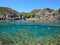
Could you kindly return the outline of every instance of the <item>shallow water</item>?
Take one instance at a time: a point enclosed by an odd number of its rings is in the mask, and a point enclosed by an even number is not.
[[[44,36],[49,34],[47,33],[52,33],[50,34],[55,35],[56,33],[56,31],[60,31],[60,26],[56,25],[46,25],[40,24],[35,21],[31,21],[27,20],[29,21],[24,20],[18,21],[20,20],[16,21],[11,21],[5,20],[7,21],[0,21],[0,22],[4,22],[3,25],[0,26],[0,32],[1,30],[7,32],[5,31],[9,32],[13,32],[14,30],[18,32],[19,31],[24,30],[22,31],[27,30],[28,30],[32,32],[32,31],[36,31],[35,34],[36,32],[38,36],[43,36],[44,34]],[[4,25],[5,22],[6,25]],[[37,33],[37,31],[38,31],[38,32]],[[40,31],[40,32],[39,33],[39,31]]]
[[[12,39],[16,37],[19,37],[20,35],[22,35],[22,39],[25,36],[26,38],[31,38],[32,39],[33,38],[34,39],[34,38],[45,38],[49,36],[49,39],[51,37],[57,38],[58,35],[60,36],[60,26],[59,25],[45,25],[45,24],[43,25],[43,24],[37,23],[36,21],[0,21],[0,23],[2,23],[2,25],[0,25],[0,38],[2,36],[2,37],[6,37],[7,36],[8,37],[9,36],[9,38],[12,38]],[[25,35],[23,36],[23,35]],[[3,35],[3,36],[2,35]],[[19,38],[20,39],[20,38]],[[59,39],[60,39],[60,38]],[[35,40],[36,40],[36,39]]]

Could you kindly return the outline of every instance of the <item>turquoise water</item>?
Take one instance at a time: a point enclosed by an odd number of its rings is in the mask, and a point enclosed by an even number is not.
[[[36,35],[36,37],[39,37],[39,36],[46,36],[50,34],[50,35],[54,35],[57,34],[56,32],[59,32],[60,31],[60,26],[59,25],[43,25],[43,24],[39,24],[39,23],[33,21],[0,21],[1,22],[3,23],[4,22],[6,25],[2,25],[0,26],[0,31],[5,31],[5,32],[13,32],[16,31],[16,32],[19,32],[19,31],[24,31],[24,30],[27,31],[28,30],[29,32],[33,32],[34,30],[35,34],[34,35]],[[32,35],[33,35],[33,34]]]
[[[60,25],[58,23],[54,23],[54,22],[50,24],[51,23],[47,23],[43,22],[43,23],[39,21],[35,21],[23,20],[12,20],[14,21],[8,20],[0,20],[0,45],[60,45]]]

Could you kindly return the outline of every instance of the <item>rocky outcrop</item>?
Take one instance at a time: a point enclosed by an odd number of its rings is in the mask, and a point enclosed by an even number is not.
[[[60,10],[54,10],[49,8],[41,9],[32,10],[31,12],[26,12],[28,13],[24,12],[18,12],[10,8],[4,7],[0,7],[0,20],[3,19],[12,19],[16,20],[23,19],[25,20],[29,18],[31,19],[35,18],[33,19],[37,18],[35,19],[39,18],[37,19],[48,20],[60,20]]]

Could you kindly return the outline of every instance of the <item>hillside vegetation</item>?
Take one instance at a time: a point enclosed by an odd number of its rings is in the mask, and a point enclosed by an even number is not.
[[[32,18],[45,19],[50,19],[48,18],[55,20],[56,19],[60,20],[60,9],[56,10],[48,8],[42,9],[37,9],[30,11],[32,12],[26,12],[28,13],[24,12],[17,12],[17,11],[7,7],[0,7],[0,18],[2,14],[3,15],[5,16],[9,14],[10,15],[15,15],[12,17],[14,18],[14,16],[19,16],[18,17],[21,15],[25,18]]]
[[[0,14],[15,14],[13,13],[17,14],[18,12],[10,8],[6,7],[0,7]]]

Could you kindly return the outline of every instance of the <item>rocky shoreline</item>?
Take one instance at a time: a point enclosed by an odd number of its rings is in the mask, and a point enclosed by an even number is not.
[[[0,20],[41,20],[39,19],[44,20],[60,20],[60,9],[56,10],[51,9],[49,8],[41,9],[37,9],[33,10],[30,12],[17,12],[17,11],[10,8],[4,7],[0,7]]]

